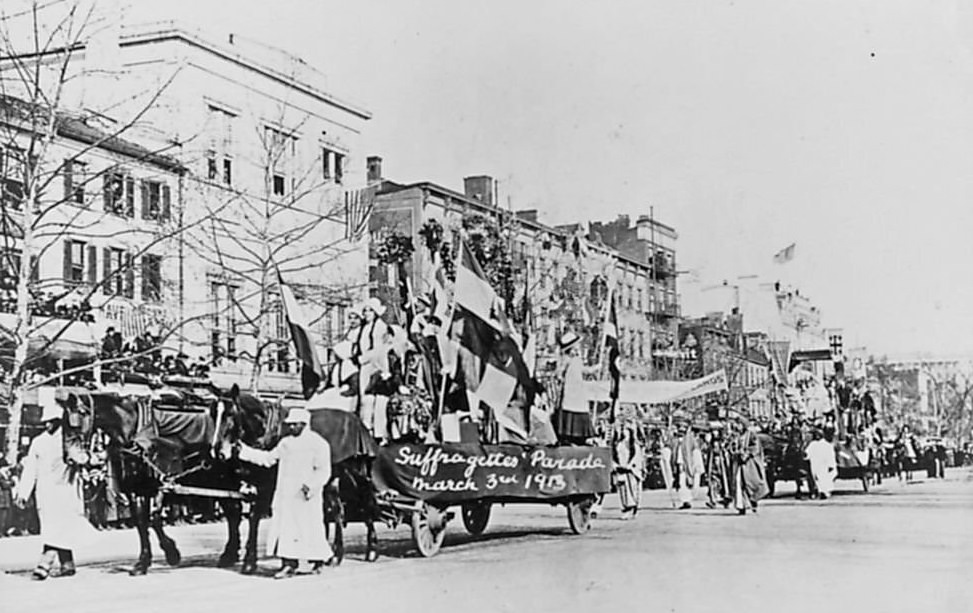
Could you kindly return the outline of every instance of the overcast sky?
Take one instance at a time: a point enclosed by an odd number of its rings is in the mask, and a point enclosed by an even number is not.
[[[686,298],[713,284],[754,273],[769,281],[784,275],[820,306],[827,326],[845,329],[846,344],[862,344],[876,354],[914,351],[973,352],[973,117],[973,11],[963,1],[693,1],[445,0],[332,1],[320,0],[168,0],[164,3],[135,0],[132,15],[140,19],[179,18],[220,33],[231,31],[295,52],[327,74],[332,91],[360,102],[374,112],[362,153],[384,156],[386,176],[399,181],[430,180],[461,190],[463,176],[488,173],[500,181],[501,200],[517,208],[537,208],[549,224],[649,213],[679,230],[678,268],[698,270],[700,281],[679,280]],[[771,265],[773,253],[796,242],[796,258],[784,267]]]

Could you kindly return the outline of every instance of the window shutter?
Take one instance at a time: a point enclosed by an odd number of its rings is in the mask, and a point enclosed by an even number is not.
[[[66,285],[71,281],[72,263],[72,240],[66,240],[64,244],[63,274],[63,279]]]
[[[150,296],[149,287],[150,289],[149,260],[149,256],[143,255],[141,259],[141,297],[143,301],[149,300]]]
[[[112,199],[113,195],[112,188],[112,181],[110,172],[103,175],[103,190],[104,210],[110,212],[112,209]]]
[[[124,180],[125,189],[124,190],[124,196],[126,205],[125,212],[126,216],[134,219],[134,212],[135,208],[134,204],[135,198],[135,180],[131,177],[126,177]]]
[[[161,187],[161,217],[163,221],[169,221],[171,217],[171,206],[170,197],[171,199],[170,186],[164,183]]]
[[[130,253],[125,253],[125,280],[124,295],[128,298],[134,298],[135,275],[134,262],[134,256]]]
[[[87,263],[87,274],[88,278],[87,280],[89,284],[94,285],[97,283],[97,246],[89,245],[87,249],[88,262]]]
[[[148,186],[144,180],[139,180],[141,195],[141,215],[142,219],[149,219],[149,205]]]
[[[103,250],[103,261],[102,265],[103,269],[103,279],[102,292],[106,295],[114,295],[113,289],[117,284],[117,277],[112,277],[111,249],[106,246]]]
[[[29,277],[30,281],[35,283],[39,281],[39,269],[38,256],[32,255],[30,258],[30,264]]]
[[[73,164],[71,160],[65,160],[62,169],[64,185],[64,193],[63,200],[66,202],[73,200]]]

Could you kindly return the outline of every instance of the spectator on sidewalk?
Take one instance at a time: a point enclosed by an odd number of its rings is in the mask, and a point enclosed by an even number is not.
[[[16,499],[18,506],[25,507],[32,493],[35,495],[43,547],[42,557],[32,574],[35,579],[43,580],[49,577],[56,561],[60,564],[60,576],[70,576],[75,574],[73,550],[90,539],[95,532],[85,517],[84,502],[78,478],[79,471],[72,469],[67,462],[79,467],[88,464],[87,452],[73,445],[65,447],[62,425],[63,410],[53,397],[53,388],[40,388],[45,391],[50,390],[50,394],[39,394],[42,410],[41,421],[46,429],[32,441],[24,461],[23,473],[17,488]]]
[[[622,514],[622,519],[633,519],[637,514],[641,498],[644,467],[644,455],[641,442],[636,435],[636,424],[629,422],[620,427],[616,434],[613,446],[614,458],[614,473],[616,489],[619,495]]]
[[[312,565],[312,572],[319,572],[324,565],[330,562],[334,555],[326,538],[323,522],[323,489],[331,477],[331,452],[329,443],[310,428],[310,412],[305,409],[290,409],[285,421],[286,434],[271,451],[257,450],[241,443],[238,450],[239,458],[244,461],[268,467],[279,463],[278,479],[272,502],[272,519],[267,545],[268,554],[282,558],[282,566],[274,578],[283,579],[297,574],[299,562],[306,561]]]
[[[12,490],[13,486],[13,477],[4,457],[0,457],[0,537],[6,536],[8,531],[11,527],[13,518],[12,514],[13,500]]]

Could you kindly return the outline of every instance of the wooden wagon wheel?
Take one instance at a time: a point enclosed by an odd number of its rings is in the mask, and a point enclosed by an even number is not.
[[[571,501],[566,503],[568,522],[572,533],[579,535],[584,533],[590,529],[591,513],[591,508],[594,500],[590,496],[585,498]]]
[[[446,529],[446,521],[445,512],[424,502],[419,508],[411,513],[412,535],[417,548],[423,557],[432,557],[438,553],[443,543]]]
[[[464,526],[469,533],[474,536],[482,534],[485,530],[488,524],[491,513],[491,503],[474,501],[462,504],[462,519]]]

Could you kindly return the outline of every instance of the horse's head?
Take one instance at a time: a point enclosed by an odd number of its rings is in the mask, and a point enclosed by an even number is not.
[[[217,426],[214,447],[221,446],[224,442],[229,443],[242,442],[252,447],[268,449],[275,443],[280,433],[281,420],[277,408],[266,403],[257,396],[241,391],[236,384],[228,391],[219,393],[217,404]]]
[[[110,443],[114,445],[125,446],[135,438],[139,427],[139,412],[138,401],[133,397],[102,393],[94,393],[89,396],[91,409],[93,413],[94,427],[108,435]],[[76,403],[80,400],[74,394],[70,394],[64,404],[70,407],[72,402]]]

